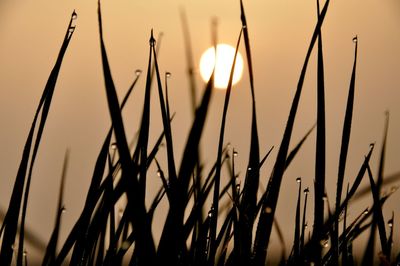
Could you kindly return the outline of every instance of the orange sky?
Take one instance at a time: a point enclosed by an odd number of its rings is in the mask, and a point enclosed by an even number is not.
[[[54,62],[73,8],[78,13],[77,28],[64,60],[42,142],[33,177],[27,223],[42,239],[47,241],[54,219],[57,192],[65,149],[70,148],[71,156],[66,189],[66,203],[67,213],[63,222],[64,233],[68,232],[81,209],[97,154],[110,122],[102,77],[97,20],[97,1],[70,1],[28,0],[19,3],[7,1],[0,2],[0,121],[1,125],[0,136],[2,148],[0,154],[0,206],[3,210],[7,206],[25,140],[41,93]],[[380,149],[385,111],[389,109],[391,116],[385,173],[390,174],[399,171],[400,143],[397,139],[400,134],[400,26],[400,7],[396,0],[332,0],[323,28],[326,87],[327,137],[327,186],[329,198],[334,198],[339,149],[345,106],[353,59],[354,46],[351,40],[357,34],[359,38],[359,51],[353,124],[347,172],[352,181],[371,142],[377,142],[376,152]],[[178,162],[185,142],[191,120],[188,84],[185,74],[186,63],[183,48],[182,30],[179,15],[179,7],[184,7],[188,16],[195,60],[199,60],[201,53],[211,45],[210,26],[212,17],[218,18],[218,40],[235,45],[241,24],[239,2],[230,0],[206,1],[153,0],[145,1],[120,0],[116,1],[103,1],[103,17],[105,40],[115,84],[120,97],[132,82],[136,68],[146,70],[149,34],[152,27],[157,35],[163,33],[159,62],[162,71],[169,71],[173,74],[169,85],[172,110],[177,113],[172,125]],[[260,145],[262,155],[272,146],[279,145],[300,71],[316,20],[316,1],[273,0],[269,1],[248,1],[244,2],[247,15],[254,66]],[[247,71],[235,87],[229,108],[226,138],[239,152],[239,169],[243,174],[247,162],[250,137],[250,93]],[[313,133],[285,176],[276,214],[282,226],[292,226],[294,214],[287,219],[287,209],[295,206],[296,177],[303,176],[306,185],[312,187],[315,135]],[[310,63],[294,131],[292,145],[301,138],[316,120],[316,68],[314,55]],[[221,90],[214,94],[202,145],[205,161],[210,164],[216,158],[219,127],[224,95]],[[139,122],[144,86],[143,78],[124,114],[128,135],[133,137]],[[152,122],[150,141],[154,142],[162,128],[157,101],[157,97],[153,97]],[[384,210],[387,218],[393,208],[398,214],[400,194],[395,194]],[[262,184],[266,184],[276,155],[274,151],[262,172]],[[378,159],[376,153],[372,160],[375,173]],[[203,83],[198,77],[199,97]],[[287,232],[288,247],[293,233]],[[355,207],[353,216],[359,212]]]

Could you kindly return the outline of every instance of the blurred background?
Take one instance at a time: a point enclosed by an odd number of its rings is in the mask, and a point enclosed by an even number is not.
[[[0,209],[3,213],[7,208],[26,138],[41,94],[57,55],[73,9],[78,13],[77,26],[63,63],[33,174],[28,210],[27,227],[42,243],[47,243],[54,223],[58,191],[64,155],[67,147],[71,153],[67,176],[65,198],[66,212],[63,217],[61,243],[65,238],[82,209],[97,155],[110,124],[101,65],[96,1],[2,0],[0,4],[0,122]],[[352,182],[372,142],[377,144],[372,160],[372,170],[376,173],[383,134],[385,111],[390,111],[390,119],[385,177],[400,171],[400,104],[400,4],[398,0],[338,0],[331,2],[323,27],[326,92],[327,166],[326,183],[328,196],[332,207],[336,190],[337,170],[343,121],[354,54],[353,36],[358,35],[359,45],[354,112],[345,183]],[[176,158],[179,163],[192,120],[189,86],[180,12],[184,9],[188,19],[194,59],[197,68],[202,53],[211,46],[211,22],[215,17],[218,22],[218,41],[234,46],[241,27],[239,1],[150,0],[146,1],[121,0],[117,1],[104,0],[102,4],[104,36],[113,76],[120,100],[133,81],[136,69],[147,70],[150,30],[153,29],[156,37],[161,44],[159,59],[161,71],[172,73],[169,83],[171,112],[177,112],[172,124]],[[261,171],[261,188],[266,186],[281,139],[300,72],[317,18],[316,1],[271,0],[267,1],[244,1],[252,49],[261,157],[274,145],[274,150]],[[284,176],[276,214],[284,234],[288,251],[292,243],[297,189],[296,178],[303,177],[303,186],[310,186],[309,213],[312,213],[315,152],[315,131],[310,137]],[[225,140],[238,151],[237,168],[242,179],[247,165],[250,140],[251,98],[247,69],[245,69],[242,80],[234,87],[229,108]],[[316,54],[314,50],[308,70],[292,139],[292,147],[316,121]],[[213,97],[202,142],[202,157],[207,169],[217,157],[218,136],[225,94],[223,90],[216,90]],[[138,129],[141,116],[145,82],[143,74],[123,114],[127,135],[132,139]],[[162,131],[158,97],[153,90],[151,117],[150,146]],[[384,219],[388,220],[393,212],[400,213],[400,193],[395,193],[384,206]],[[361,201],[354,203],[349,215],[351,220],[372,202],[372,196],[367,196]],[[149,174],[150,184],[155,191],[161,184],[154,169],[153,177]],[[197,101],[201,96],[204,85],[197,70]],[[271,238],[271,249],[280,249],[277,237],[274,232]],[[153,231],[156,240],[163,228],[154,224]],[[29,257],[39,256],[35,247],[28,248]],[[164,201],[159,214],[161,218],[168,207]],[[356,250],[364,250],[365,244],[359,240]],[[395,252],[399,251],[399,239],[395,237]],[[395,236],[399,227],[400,223],[395,222]],[[244,43],[240,44],[240,50],[244,56]],[[162,152],[159,159],[166,166]],[[307,219],[310,225],[313,220],[311,216]]]

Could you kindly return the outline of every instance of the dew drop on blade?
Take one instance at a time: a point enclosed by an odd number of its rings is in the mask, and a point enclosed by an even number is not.
[[[269,214],[272,213],[272,208],[268,206],[264,209],[265,213]]]
[[[329,246],[329,241],[327,239],[323,239],[323,241],[322,239],[320,243],[323,248],[328,248]]]
[[[77,19],[77,14],[75,10],[74,10],[71,17],[73,21],[74,20]]]
[[[128,241],[124,241],[121,245],[121,249],[123,250],[127,250],[129,247],[130,246]]]
[[[117,142],[116,144],[115,142],[111,144],[111,148],[112,150],[116,150],[117,148]]]
[[[370,143],[369,147],[370,145],[370,148],[373,148],[375,145],[375,143]]]
[[[388,222],[388,225],[390,228],[393,227],[393,221],[391,218]]]

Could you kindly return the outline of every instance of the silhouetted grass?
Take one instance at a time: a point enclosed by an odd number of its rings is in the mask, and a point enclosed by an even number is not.
[[[291,107],[288,119],[275,164],[267,189],[267,194],[264,200],[261,212],[256,235],[254,257],[255,255],[255,265],[259,266],[264,265],[267,253],[267,249],[269,242],[273,220],[279,194],[280,187],[284,172],[287,155],[295,119],[303,86],[305,76],[309,60],[315,43],[329,5],[329,0],[327,0],[321,13],[318,17],[318,21],[312,37],[298,83],[297,88]]]
[[[65,156],[63,168],[60,185],[59,196],[56,213],[56,218],[55,225],[48,244],[45,255],[44,256],[42,264],[45,265],[51,265],[54,263],[56,255],[57,247],[59,236],[61,224],[61,216],[64,211],[63,201],[64,195],[64,189],[67,170],[69,159],[69,152],[67,149]]]
[[[252,59],[248,26],[242,1],[240,1],[241,19],[243,30],[245,48],[250,84],[252,104],[251,133],[249,157],[249,160],[244,183],[242,199],[239,205],[239,213],[238,228],[235,230],[239,239],[238,243],[239,245],[234,251],[239,264],[245,265],[250,263],[253,235],[253,227],[257,213],[256,209],[257,203],[257,193],[259,185],[260,173],[260,159],[259,142],[256,112],[256,105],[253,68]]]
[[[4,219],[1,231],[2,237],[2,245],[0,255],[0,262],[5,265],[11,264],[13,253],[13,246],[16,238],[18,225],[20,224],[20,232],[17,259],[17,265],[22,265],[23,259],[24,229],[26,212],[33,166],[35,161],[41,138],[49,111],[52,98],[63,59],[73,34],[75,28],[72,24],[76,17],[75,10],[72,14],[59,54],[45,87],[35,114],[27,139],[12,193],[8,209]],[[39,122],[35,140],[34,140],[34,133],[38,120]],[[20,218],[21,205],[22,204],[22,214]],[[28,169],[28,163],[30,159],[29,170]],[[32,143],[34,146],[32,151]],[[41,115],[39,119],[40,112]]]
[[[315,180],[314,187],[315,187],[314,208],[313,241],[317,242],[313,254],[315,257],[314,261],[319,261],[323,247],[318,242],[322,240],[324,236],[321,233],[324,220],[325,190],[325,175],[326,139],[325,116],[325,87],[324,68],[322,34],[321,27],[318,30],[317,50],[318,54],[317,59],[317,125],[316,148],[315,171]],[[319,0],[317,0],[317,15],[320,16],[320,11]],[[338,264],[334,260],[333,264]]]
[[[250,85],[252,111],[249,156],[242,186],[236,168],[237,152],[225,143],[226,125],[231,94],[234,65],[232,65],[221,118],[220,132],[218,136],[217,157],[209,172],[205,173],[200,155],[200,143],[214,89],[214,72],[206,84],[201,100],[197,103],[188,24],[182,12],[191,99],[194,115],[180,164],[176,163],[168,89],[169,73],[161,74],[157,55],[160,47],[150,30],[149,53],[142,112],[137,141],[130,144],[125,131],[122,111],[137,84],[142,71],[136,71],[136,76],[120,104],[112,76],[104,40],[100,1],[98,5],[99,34],[104,83],[111,124],[98,155],[84,205],[80,215],[63,243],[58,247],[68,153],[65,157],[54,228],[43,256],[43,265],[162,265],[246,265],[261,266],[278,257],[280,265],[354,265],[353,245],[355,239],[367,231],[371,232],[363,260],[363,264],[373,263],[373,256],[379,254],[380,263],[386,265],[399,263],[400,253],[396,253],[396,260],[391,260],[394,231],[394,212],[389,220],[383,216],[383,204],[397,189],[381,194],[383,185],[399,181],[399,173],[384,179],[384,167],[389,121],[387,114],[376,181],[373,176],[370,164],[374,148],[372,143],[367,153],[352,184],[348,186],[346,196],[342,200],[342,193],[349,147],[354,103],[358,38],[354,38],[355,45],[354,60],[347,101],[341,142],[335,204],[334,209],[330,208],[325,185],[326,146],[324,61],[323,56],[322,25],[328,10],[329,0],[325,1],[321,11],[317,0],[318,17],[304,61],[282,139],[265,192],[259,194],[262,175],[260,170],[273,150],[273,146],[260,160],[260,153],[256,106],[256,97],[249,31],[243,1],[239,0],[241,27],[236,47],[234,62],[242,41],[245,48]],[[25,222],[32,171],[63,58],[75,28],[72,24],[77,15],[73,12],[58,58],[42,95],[26,142],[7,212],[0,231],[1,242],[0,265],[27,265],[28,259],[24,252]],[[298,192],[292,203],[296,206],[293,228],[281,228],[275,213],[285,172],[296,156],[316,127],[314,194],[307,187],[303,190],[301,177],[297,178]],[[293,147],[289,149],[308,65],[315,46],[317,63],[317,121]],[[163,128],[153,147],[149,147],[151,98],[154,78],[156,83]],[[351,207],[350,202],[369,194],[374,202],[351,221],[347,215]],[[157,170],[157,175],[161,184],[155,195],[148,201],[148,190],[152,164]],[[276,229],[281,247],[280,255],[268,253],[273,224]],[[155,216],[162,200],[168,204],[165,223],[161,224]],[[282,231],[293,231],[293,247],[288,255]],[[307,230],[306,212],[313,214],[313,230]],[[160,240],[154,238],[152,232],[153,226],[162,226]],[[375,228],[378,228],[381,253],[375,250]],[[359,188],[364,178],[369,178],[370,187],[363,189]],[[310,211],[308,205],[309,196],[314,198],[314,211]],[[165,159],[158,152],[163,142],[166,147]],[[216,32],[213,32],[213,43],[216,48]],[[385,220],[388,220],[389,234],[386,228]],[[127,200],[121,207],[121,199]],[[226,165],[227,179],[223,170]],[[13,248],[17,239],[18,248]]]

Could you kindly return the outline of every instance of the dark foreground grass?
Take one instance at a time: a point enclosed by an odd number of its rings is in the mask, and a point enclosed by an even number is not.
[[[217,159],[210,171],[206,174],[202,168],[199,145],[204,128],[213,91],[214,72],[206,85],[200,103],[195,103],[195,86],[189,34],[186,19],[182,12],[191,95],[194,117],[180,164],[175,161],[174,138],[171,130],[173,117],[170,112],[168,97],[168,73],[161,75],[157,56],[156,41],[151,30],[149,45],[149,55],[143,109],[137,142],[133,146],[128,143],[121,112],[141,75],[139,71],[122,102],[119,103],[109,64],[103,37],[100,0],[98,7],[98,19],[103,75],[109,111],[112,123],[99,153],[83,209],[78,219],[63,243],[58,243],[63,207],[64,182],[68,163],[68,152],[65,159],[54,228],[43,256],[42,265],[200,265],[247,265],[262,266],[278,256],[272,256],[268,251],[272,229],[275,224],[282,247],[280,265],[354,265],[353,242],[363,233],[370,232],[362,261],[362,265],[371,265],[377,255],[382,265],[400,264],[400,253],[393,253],[392,246],[394,235],[394,212],[388,222],[390,227],[387,233],[382,209],[384,203],[395,191],[383,195],[380,190],[385,183],[398,181],[400,174],[384,179],[385,150],[389,120],[387,116],[378,172],[375,179],[370,163],[374,148],[372,143],[359,170],[353,184],[348,184],[347,193],[342,197],[347,157],[350,140],[355,89],[358,38],[354,38],[355,51],[342,134],[335,203],[333,208],[325,207],[326,198],[325,183],[325,157],[326,149],[324,63],[323,56],[322,25],[331,1],[327,0],[321,8],[317,3],[317,20],[305,58],[276,160],[265,191],[258,197],[260,186],[260,170],[271,152],[272,147],[261,160],[258,134],[254,80],[249,30],[246,18],[244,4],[240,1],[242,27],[238,38],[234,62],[240,45],[245,46],[252,101],[252,114],[249,157],[243,187],[238,183],[235,162],[237,152],[226,147],[224,139],[226,122],[232,86],[233,66],[226,91],[218,144],[215,150]],[[0,231],[1,240],[0,265],[28,265],[29,258],[24,251],[25,233],[25,222],[32,171],[62,62],[75,28],[73,24],[78,15],[73,12],[58,58],[41,97],[24,149],[7,212]],[[293,228],[280,228],[275,215],[281,184],[286,170],[310,134],[316,128],[316,139],[315,180],[313,196],[315,210],[308,210],[307,203],[310,197],[309,188],[302,189],[301,177],[297,179],[298,187],[297,201]],[[296,116],[309,61],[314,49],[317,49],[317,122],[293,148],[289,150]],[[151,91],[155,80],[163,126],[163,131],[154,146],[149,145]],[[352,221],[348,221],[349,201],[370,193],[374,203]],[[169,208],[159,241],[153,237],[154,215],[161,201],[168,201]],[[149,205],[146,205],[148,182],[148,169],[154,163],[162,185]],[[293,230],[294,239],[291,252],[286,251],[282,230]],[[306,236],[306,212],[313,213],[314,221],[311,238]],[[166,170],[159,164],[158,151],[163,141],[166,147]],[[370,187],[366,189],[358,189],[364,177],[369,179]],[[225,165],[228,169],[228,182],[223,184],[222,169]],[[122,210],[116,206],[122,197],[128,200]],[[375,248],[375,230],[379,235],[379,246]],[[215,46],[217,38],[216,33],[213,37]],[[211,207],[207,209],[207,202],[211,202]]]

